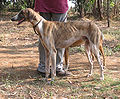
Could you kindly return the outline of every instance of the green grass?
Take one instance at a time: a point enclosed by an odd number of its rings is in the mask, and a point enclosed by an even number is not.
[[[84,47],[82,44],[81,46],[75,47],[73,47],[69,48],[70,53],[72,53],[83,52],[81,53],[85,52]]]
[[[104,52],[106,56],[112,56],[115,52],[119,52],[120,50],[120,44],[116,45],[116,46],[112,48],[108,47],[110,48],[106,47],[102,48],[104,49]]]
[[[104,47],[103,47],[105,55],[108,56],[112,56],[113,55],[113,51],[112,48]]]
[[[24,97],[24,95],[31,94],[31,92],[34,92],[39,94],[39,97],[44,98],[51,98],[59,92],[59,90],[63,90],[63,92],[65,96],[70,98],[71,99],[92,99],[96,97],[99,97],[97,98],[102,99],[110,96],[111,97],[114,99],[118,99],[118,95],[120,91],[120,79],[115,79],[115,80],[111,77],[109,75],[105,75],[105,80],[101,81],[98,79],[99,75],[98,74],[94,74],[93,76],[93,80],[89,81],[76,82],[72,84],[69,83],[65,78],[63,79],[55,80],[52,84],[52,85],[42,81],[37,77],[31,82],[26,83],[26,81],[22,80],[15,80],[11,79],[11,75],[9,74],[5,77],[7,78],[3,78],[2,81],[4,83],[4,87],[7,89],[15,88],[16,89],[18,85],[22,86],[24,87],[19,87],[23,89],[18,89],[18,92],[22,92],[20,91],[22,90],[23,95],[18,96],[20,97]],[[78,82],[80,86],[77,85]]]
[[[107,56],[111,56],[116,52],[120,51],[120,45],[115,46],[114,48],[110,48],[109,46],[109,48],[105,46],[106,47],[103,47],[105,55]],[[80,53],[78,52],[82,53],[86,53],[85,52],[83,45],[82,47],[77,47],[71,48],[69,49],[70,53],[78,53],[76,52]]]
[[[110,29],[106,30],[102,30],[103,34],[116,35],[120,35],[120,29]]]
[[[113,50],[115,52],[120,51],[120,44],[119,44],[115,46]]]

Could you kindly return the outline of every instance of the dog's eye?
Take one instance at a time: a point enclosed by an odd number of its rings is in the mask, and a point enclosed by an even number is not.
[[[19,17],[24,17],[24,14],[22,10],[19,14]]]
[[[23,15],[23,10],[19,13],[22,15]]]

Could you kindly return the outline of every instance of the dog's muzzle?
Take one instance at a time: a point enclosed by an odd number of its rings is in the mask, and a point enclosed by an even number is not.
[[[10,21],[18,21],[17,25],[18,25],[25,21],[26,19],[24,17],[20,17],[20,15],[18,14],[10,19],[12,20]]]

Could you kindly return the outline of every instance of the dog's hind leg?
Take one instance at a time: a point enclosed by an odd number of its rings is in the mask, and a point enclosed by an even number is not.
[[[100,58],[99,50],[96,45],[94,45],[92,46],[93,50],[92,52],[93,52],[97,60],[100,67],[100,71],[101,75],[100,80],[104,80],[104,76],[103,69],[104,71],[103,66],[103,65]]]
[[[92,57],[93,59],[92,54],[90,48],[89,42],[86,41],[85,44],[85,50],[88,60],[90,64],[90,71],[88,75],[89,78],[92,74],[93,72],[93,62]]]
[[[65,70],[67,71],[69,67],[69,48],[65,48],[65,54],[64,52],[65,60]]]
[[[101,43],[99,47],[99,48],[103,58],[103,66],[105,66],[105,57],[103,47]]]

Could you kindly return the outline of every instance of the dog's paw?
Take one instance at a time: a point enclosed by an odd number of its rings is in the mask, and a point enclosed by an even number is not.
[[[100,77],[101,82],[103,79],[104,81],[104,76],[102,77]]]
[[[42,78],[43,83],[44,82],[47,82],[49,80],[46,78]]]
[[[88,74],[87,77],[93,76],[92,75],[92,74]]]

